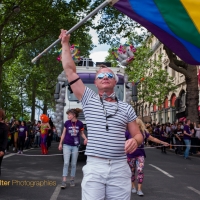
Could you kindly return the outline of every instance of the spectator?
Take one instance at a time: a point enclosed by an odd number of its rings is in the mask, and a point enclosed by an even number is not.
[[[57,141],[56,142],[58,141],[58,137],[56,127],[54,125],[52,131],[53,129],[53,141]]]
[[[196,145],[199,147],[196,148],[197,152],[197,154],[200,154],[200,123],[198,123],[198,127],[197,128],[195,122],[194,124],[194,128],[196,132],[195,136],[196,138]]]
[[[71,109],[67,111],[68,119],[65,123],[64,126],[63,132],[61,138],[58,149],[61,150],[63,149],[64,166],[63,167],[63,178],[61,188],[65,189],[66,185],[66,181],[68,173],[68,169],[70,158],[71,156],[71,173],[70,186],[75,186],[74,180],[76,172],[76,165],[78,157],[78,148],[80,144],[80,134],[84,140],[84,144],[86,145],[87,143],[87,139],[84,133],[84,130],[83,123],[77,119],[79,115],[79,113],[83,111],[82,110],[77,108],[78,109]]]
[[[194,123],[191,122],[190,125],[190,130],[193,134],[191,137],[191,144],[190,153],[193,155],[197,153],[196,148],[197,142],[197,138],[195,136],[196,132],[194,127]]]
[[[49,118],[49,122],[50,128],[48,131],[47,140],[47,150],[51,147],[51,143],[53,139],[53,133],[54,135],[53,130],[54,125],[51,119],[52,118]]]
[[[34,141],[35,147],[39,147],[40,145],[40,134],[41,130],[40,132],[41,126],[41,121],[38,121],[38,122],[34,129],[35,133],[35,143]]]
[[[5,115],[5,114],[4,110],[0,109],[0,177],[1,175],[1,166],[3,158],[4,154],[5,156],[5,151],[7,146],[8,134],[8,126],[4,123]]]
[[[18,154],[23,154],[23,150],[24,148],[25,142],[28,138],[28,134],[26,125],[25,121],[21,121],[21,124],[18,129],[19,136],[18,140],[19,138],[19,147]]]
[[[174,132],[176,144],[177,145],[175,151],[176,154],[180,154],[181,156],[181,148],[182,142],[182,138],[184,134],[183,135],[183,130],[181,128],[181,124],[178,124],[177,129],[174,130]]]
[[[25,142],[25,149],[28,149],[33,146],[31,144],[32,132],[33,126],[31,122],[32,121],[28,121],[26,125],[27,131],[27,138]]]
[[[15,130],[14,137],[14,144],[15,148],[14,146],[13,151],[17,152],[18,150],[18,134],[19,136],[18,131],[19,127],[21,123],[18,119],[16,122],[15,120],[15,124],[14,127],[15,125],[14,130]]]
[[[152,141],[152,142],[168,146],[169,144],[156,138],[155,138],[149,134],[147,129],[146,129],[144,124],[141,119],[138,119],[137,117],[136,121],[139,126],[140,130],[143,135],[143,144],[142,144],[138,147],[136,151],[131,154],[127,154],[127,161],[130,167],[132,174],[131,180],[132,182],[132,193],[136,193],[136,191],[139,196],[143,196],[144,195],[142,191],[142,185],[144,177],[143,169],[144,167],[144,161],[146,157],[146,155],[144,149],[144,142],[145,138]],[[135,175],[136,169],[138,173],[137,178],[138,186],[138,190],[136,190],[135,181]],[[129,140],[131,137],[130,133],[127,130],[125,134],[127,140]]]
[[[186,123],[184,126],[184,137],[183,137],[185,145],[186,145],[186,148],[184,154],[184,158],[186,159],[190,159],[189,157],[189,153],[191,145],[191,137],[194,133],[193,134],[190,130],[190,120],[188,119],[187,118]]]
[[[8,128],[8,134],[7,147],[5,151],[5,152],[9,151],[9,147],[11,146],[11,137],[10,128],[10,124],[8,123],[6,124]]]
[[[11,144],[13,147],[13,152],[15,150],[14,137],[15,132],[17,132],[15,121],[16,120],[12,121],[12,125],[11,123],[10,128],[11,140]]]
[[[161,128],[160,136],[160,140],[164,142],[170,141],[168,139],[169,137],[167,132],[166,131],[166,126],[164,123]],[[166,146],[162,146],[161,148],[161,152],[166,154]]]

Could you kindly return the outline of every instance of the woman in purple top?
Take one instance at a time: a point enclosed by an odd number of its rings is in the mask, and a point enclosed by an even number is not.
[[[164,123],[161,128],[160,135],[160,140],[166,142],[168,141],[169,136],[166,130],[166,126]],[[166,146],[162,146],[161,148],[161,152],[166,154]]]
[[[63,167],[63,179],[62,183],[61,188],[66,188],[66,180],[68,173],[68,169],[70,158],[70,156],[72,156],[71,161],[71,173],[70,186],[75,186],[74,181],[74,179],[76,171],[76,165],[78,157],[78,150],[80,143],[80,134],[84,140],[84,144],[86,145],[87,143],[87,139],[84,133],[84,130],[83,123],[77,119],[79,115],[79,113],[83,111],[82,110],[77,108],[75,109],[71,109],[67,111],[68,118],[69,119],[65,122],[63,132],[61,137],[58,149],[61,150],[63,149],[64,166]]]
[[[132,186],[132,193],[136,193],[140,196],[142,196],[144,195],[141,189],[144,177],[143,169],[144,167],[144,163],[146,155],[144,149],[144,144],[145,138],[155,143],[158,143],[167,146],[169,146],[169,144],[165,142],[151,136],[146,128],[144,124],[141,120],[137,118],[136,121],[140,129],[140,130],[143,134],[143,143],[139,146],[137,150],[131,154],[127,154],[127,160],[132,172],[132,178],[131,176]],[[138,174],[137,176],[138,186],[138,190],[136,191],[135,182],[135,172],[137,169]],[[131,136],[128,131],[126,131],[125,136],[128,141],[131,137]]]
[[[193,133],[190,131],[190,120],[188,119],[187,118],[186,123],[184,126],[184,130],[183,128],[184,132],[184,136],[183,137],[186,147],[184,154],[184,158],[187,159],[191,159],[189,158],[189,154],[191,143],[191,137],[194,133],[194,130]]]
[[[26,139],[27,141],[28,136],[27,138],[28,134],[27,136],[27,128],[25,124],[25,121],[21,121],[21,123],[18,128],[18,143],[19,145],[18,154],[23,154],[23,150],[25,142]]]

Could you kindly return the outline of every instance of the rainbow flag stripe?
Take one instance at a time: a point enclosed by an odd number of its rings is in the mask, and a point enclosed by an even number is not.
[[[180,58],[184,61],[189,64],[196,65],[200,65],[200,0],[118,0],[114,5],[114,7],[128,16],[140,24],[154,34],[159,40],[176,54]]]

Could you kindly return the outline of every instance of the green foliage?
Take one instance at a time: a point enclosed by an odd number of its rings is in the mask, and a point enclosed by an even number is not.
[[[61,0],[56,1],[36,0],[35,1],[25,0],[16,2],[20,7],[20,12],[16,14],[12,9],[14,1],[8,0],[4,0],[3,6],[0,10],[0,107],[3,107],[7,112],[8,117],[14,114],[16,117],[21,115],[30,117],[31,107],[33,103],[32,94],[36,93],[35,99],[36,107],[40,107],[37,101],[43,102],[48,108],[52,108],[54,105],[53,93],[54,95],[54,87],[57,81],[57,77],[61,72],[63,70],[61,64],[56,59],[58,55],[57,52],[61,46],[59,45],[53,48],[45,55],[41,58],[39,62],[34,65],[30,61],[57,39],[61,28],[68,29],[72,28],[78,22],[87,14],[88,8],[90,1],[80,0],[69,1]],[[71,34],[71,44],[75,43],[80,46],[81,56],[89,56],[89,51],[93,49],[92,38],[88,33],[91,22],[89,21]]]
[[[152,55],[152,51],[144,44],[139,47],[138,47],[136,52],[135,55],[135,59],[132,64],[126,68],[126,71],[129,76],[129,80],[132,82],[136,82],[142,78],[145,80],[138,84],[138,95],[139,101],[144,102],[148,102],[151,104],[155,103],[155,104],[159,106],[163,104],[165,97],[170,93],[168,92],[173,91],[177,88],[174,84],[174,78],[170,76],[169,75],[166,70],[162,70],[162,63],[161,61],[162,55],[160,55],[158,60],[150,61],[150,59]]]
[[[144,81],[140,82],[138,86],[138,99],[140,103],[148,102],[152,105],[154,103],[159,106],[163,103],[165,98],[169,93],[171,91],[175,91],[176,87],[173,82],[173,77],[170,77],[168,73],[164,70],[162,70],[162,63],[161,61],[162,55],[160,55],[158,60],[151,61],[150,59],[153,53],[149,47],[148,48],[148,43],[146,39],[147,38],[144,34],[140,35],[134,33],[128,38],[128,42],[133,44],[136,48],[135,56],[134,61],[127,66],[125,70],[129,77],[130,82],[136,82],[143,78],[144,78]],[[112,62],[113,66],[116,61],[112,53],[112,47],[109,51],[109,55],[107,56],[106,60]]]
[[[139,28],[144,31],[144,28],[140,27],[140,25],[122,13],[117,10],[113,7],[109,6],[106,6],[105,8],[98,12],[102,15],[101,16],[97,25],[93,25],[93,28],[98,31],[97,32],[99,36],[99,40],[100,44],[109,44],[113,46],[118,46],[121,38],[126,38],[131,35],[131,33],[135,32],[136,29]],[[91,10],[93,10],[105,0],[96,0],[92,6],[91,5]]]
[[[112,47],[111,49],[108,50],[108,54],[109,53],[107,57],[106,56],[105,61],[110,62],[111,62],[111,66],[114,67],[118,66],[119,64],[112,53],[113,51]]]

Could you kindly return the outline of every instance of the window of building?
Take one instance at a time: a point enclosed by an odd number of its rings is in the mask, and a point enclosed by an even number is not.
[[[171,107],[175,107],[176,95],[174,94],[172,94],[171,99]]]
[[[165,109],[169,107],[168,102],[168,98],[166,96],[164,103],[164,107]]]
[[[156,108],[156,104],[155,105],[154,103],[153,108],[154,113],[157,109]]]

